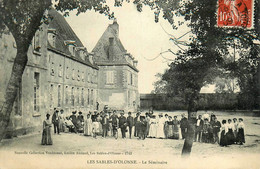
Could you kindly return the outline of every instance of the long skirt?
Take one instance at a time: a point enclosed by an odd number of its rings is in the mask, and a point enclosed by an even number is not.
[[[202,142],[207,143],[209,143],[209,133],[207,132],[203,132],[202,135]]]
[[[176,125],[173,129],[173,139],[179,139],[179,127],[177,126]]]
[[[168,128],[167,131],[168,129],[167,138],[173,138],[174,137],[173,126],[174,125],[168,125]]]
[[[220,146],[227,146],[227,140],[224,129],[221,133],[220,140]]]
[[[169,128],[168,126],[169,126],[166,122],[164,125],[164,132],[165,138],[168,138],[169,130],[168,132]]]
[[[90,123],[85,122],[84,127],[84,135],[87,136],[91,136],[92,134],[92,124]]]
[[[152,123],[150,126],[148,137],[154,138],[155,136],[156,138],[157,132],[157,125]]]
[[[102,125],[101,122],[98,122],[99,126],[98,135],[102,135],[103,133]]]
[[[229,145],[234,144],[235,139],[234,134],[232,130],[233,129],[229,129],[227,135],[226,133],[227,141],[228,146]]]
[[[51,136],[51,132],[50,127],[46,127],[43,131],[42,133],[42,137],[41,144],[44,145],[52,145],[53,143]]]
[[[238,130],[237,137],[237,142],[241,144],[244,143],[245,143],[244,129],[243,128],[239,128]]]
[[[164,128],[164,124],[158,124],[157,130],[156,133],[157,131],[157,136],[155,137],[160,138],[165,138]]]

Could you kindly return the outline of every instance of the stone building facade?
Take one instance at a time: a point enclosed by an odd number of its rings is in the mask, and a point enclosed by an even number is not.
[[[42,121],[45,117],[46,111],[48,107],[47,102],[48,101],[47,97],[48,85],[46,82],[48,78],[47,72],[48,72],[47,42],[40,39],[47,39],[47,25],[42,25],[36,33],[31,45],[28,50],[28,62],[23,74],[21,83],[19,87],[16,100],[14,104],[8,129],[7,135],[12,134],[12,135],[25,134],[29,132],[34,131],[37,127],[42,125]],[[11,75],[12,68],[17,49],[15,41],[11,34],[2,34],[0,42],[0,103],[2,106],[4,99],[4,94],[9,80]]]
[[[54,108],[64,109],[65,115],[70,115],[73,110],[81,111],[85,114],[98,108],[102,110],[104,105],[117,109],[132,110],[139,104],[138,97],[137,75],[138,71],[135,66],[137,62],[133,60],[133,57],[124,50],[115,51],[119,48],[115,47],[110,55],[112,59],[108,59],[109,62],[104,63],[100,56],[96,46],[92,53],[89,53],[63,16],[53,9],[48,12],[53,18],[48,25],[43,24],[36,33],[28,52],[28,62],[23,75],[16,101],[15,101],[7,134],[12,136],[24,134],[35,131],[40,131],[42,127],[42,122],[45,118],[46,113],[52,114]],[[13,62],[16,55],[16,45],[14,39],[11,34],[3,34],[0,41],[0,105],[4,100],[4,95],[7,84],[11,74]],[[120,62],[113,63],[117,57]],[[124,49],[121,43],[120,41],[120,48]],[[115,37],[115,41],[118,41],[118,37]]]
[[[112,108],[116,108],[127,111],[132,110],[130,111],[136,110],[139,105],[138,79],[137,62],[131,54],[126,51],[119,38],[119,25],[115,19],[113,23],[109,25],[99,40],[93,50],[91,54],[99,68],[98,92],[100,105],[102,106],[107,105]]]

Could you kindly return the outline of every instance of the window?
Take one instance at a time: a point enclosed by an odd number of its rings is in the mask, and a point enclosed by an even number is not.
[[[84,83],[84,71],[82,71],[82,80]]]
[[[78,87],[77,90],[77,105],[80,105],[80,92]]]
[[[58,72],[59,77],[62,77],[62,65],[60,63],[59,68],[59,74]]]
[[[67,67],[66,70],[66,78],[69,79],[69,67]]]
[[[40,53],[41,46],[40,41],[41,40],[40,37],[40,33],[38,30],[35,34],[34,39],[34,49],[35,51]]]
[[[39,78],[40,74],[36,72],[34,74],[34,111],[39,112],[40,108],[39,107],[39,97],[40,95],[39,86],[40,88],[39,83]]]
[[[112,71],[107,71],[106,74],[106,84],[113,84],[114,82],[114,72]]]
[[[58,85],[58,107],[61,107],[61,85]]]
[[[131,102],[131,94],[129,90],[128,92],[128,106],[130,106]]]
[[[69,93],[68,89],[69,89],[67,85],[65,88],[65,101],[66,107],[69,103]]]
[[[54,68],[54,62],[52,62],[51,65],[51,71],[50,73],[53,77],[55,73]]]
[[[94,93],[93,95],[93,88],[91,91],[91,105],[93,105],[93,102],[94,98],[93,100]]]
[[[75,71],[76,70],[72,69],[72,78],[74,81],[75,77]]]
[[[53,84],[51,84],[50,87],[50,108],[54,107],[53,106],[54,99],[53,98]]]
[[[86,78],[88,78],[88,82],[90,82],[90,73],[88,73],[88,77]]]
[[[75,102],[74,97],[74,87],[72,87],[71,92],[71,105],[74,106],[74,100]]]
[[[130,73],[130,84],[133,85],[133,75],[134,74]]]
[[[87,99],[88,106],[90,103],[90,89],[88,89],[88,95],[87,93],[88,97],[88,101]]]
[[[56,34],[56,30],[54,29],[48,29],[48,40],[49,44],[53,47],[55,47]]]
[[[72,56],[75,56],[75,46],[73,45],[69,45],[69,50]]]
[[[78,70],[77,76],[77,80],[80,81],[80,71]]]
[[[82,88],[81,95],[81,105],[84,106],[84,88]]]

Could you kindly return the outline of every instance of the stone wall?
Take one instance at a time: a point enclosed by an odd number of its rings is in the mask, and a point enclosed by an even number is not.
[[[175,96],[177,97],[169,97],[168,98],[166,94],[141,94],[140,97],[140,101],[141,109],[148,109],[152,107],[157,110],[187,110],[187,107],[184,102],[182,98]],[[237,109],[238,105],[237,94],[200,94],[198,105],[199,110],[230,110]]]

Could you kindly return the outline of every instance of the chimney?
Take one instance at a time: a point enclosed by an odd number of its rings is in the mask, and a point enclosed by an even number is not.
[[[119,26],[117,22],[117,21],[116,17],[113,22],[113,24],[111,24],[111,27],[114,31],[116,35],[117,38],[119,35]]]
[[[88,58],[91,64],[95,63],[94,62],[93,57],[93,53],[90,53],[87,57],[86,55],[86,61],[88,56]]]
[[[133,63],[134,67],[138,67],[137,66],[138,61],[136,60],[134,60]]]
[[[113,60],[114,52],[114,38],[112,37],[110,37],[109,40],[108,54],[108,58],[109,60]]]

